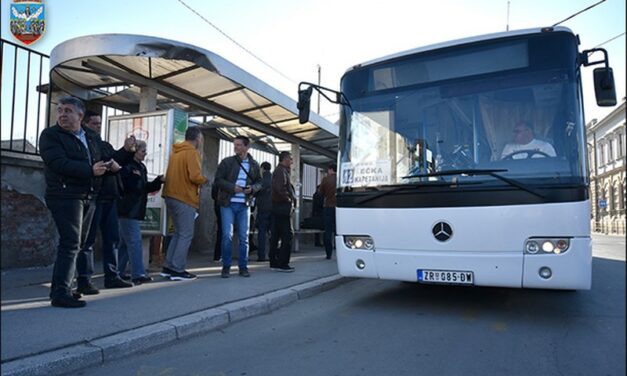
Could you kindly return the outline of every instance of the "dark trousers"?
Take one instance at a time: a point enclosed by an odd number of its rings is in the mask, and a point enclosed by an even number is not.
[[[55,222],[59,235],[59,243],[53,270],[50,297],[52,299],[58,298],[64,296],[71,296],[71,287],[76,269],[77,257],[80,252],[85,241],[91,224],[95,208],[94,200],[88,199],[46,198],[46,204],[50,211]]]
[[[324,216],[324,243],[326,255],[327,257],[331,257],[333,252],[333,239],[335,232],[336,223],[335,218],[335,207],[325,207],[323,212]]]
[[[291,253],[293,236],[293,232],[290,215],[278,215],[275,213],[272,214],[272,229],[271,233],[269,254],[270,264],[271,267],[279,267],[288,266],[289,264]],[[280,249],[278,244],[280,240]]]
[[[266,259],[266,247],[267,235],[271,228],[272,215],[270,211],[258,211],[256,221],[258,232],[257,236],[258,256],[259,259]]]
[[[110,281],[118,278],[118,257],[117,252],[119,241],[119,228],[118,221],[117,206],[115,202],[97,202],[89,232],[82,250],[79,254],[77,260],[77,276],[89,279],[94,273],[94,252],[93,248],[97,235],[99,228],[102,236],[102,252],[103,272],[106,280]]]
[[[216,240],[214,250],[214,255],[213,260],[216,261],[220,260],[221,256],[222,229],[222,224],[220,206],[214,201],[214,212],[216,216],[217,224],[217,229]]]

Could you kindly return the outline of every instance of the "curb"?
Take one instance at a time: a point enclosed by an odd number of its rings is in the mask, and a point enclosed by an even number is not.
[[[351,280],[337,275],[333,275],[272,292],[219,306],[112,335],[95,339],[82,343],[8,362],[2,364],[2,376],[17,376],[60,375],[80,370],[87,367],[97,366],[106,362],[142,352],[180,340],[205,333],[251,317],[268,313],[297,301],[334,288]]]

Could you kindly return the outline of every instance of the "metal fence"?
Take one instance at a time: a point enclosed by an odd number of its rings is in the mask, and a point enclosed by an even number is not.
[[[46,92],[42,92],[45,86],[47,92],[49,62],[49,56],[13,43],[4,39],[0,39],[0,54],[2,61],[0,80],[0,104],[2,109],[0,121],[1,127],[1,150],[35,155],[39,154],[38,144],[40,132],[46,127],[48,117],[47,110],[49,97]]]

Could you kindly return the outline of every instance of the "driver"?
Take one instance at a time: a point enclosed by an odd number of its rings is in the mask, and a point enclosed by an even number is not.
[[[526,121],[519,121],[513,129],[514,138],[512,143],[508,143],[504,148],[501,155],[501,160],[511,155],[513,159],[545,157],[546,156],[555,157],[556,153],[553,147],[550,143],[535,138],[532,124]],[[527,155],[525,155],[524,151],[528,151]]]

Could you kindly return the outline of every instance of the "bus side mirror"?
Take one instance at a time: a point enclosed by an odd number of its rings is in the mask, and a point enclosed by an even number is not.
[[[612,69],[608,67],[598,68],[593,70],[593,74],[595,93],[597,105],[602,106],[615,106],[617,103],[613,73]]]
[[[298,94],[298,98],[297,107],[299,111],[299,124],[303,124],[309,121],[311,96],[313,89],[310,85],[307,89],[299,90]]]

